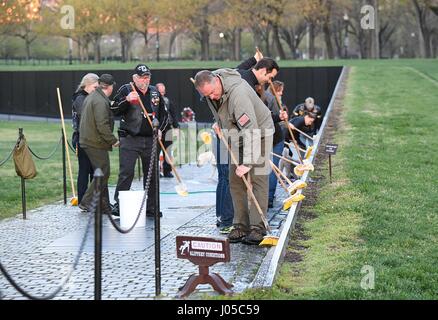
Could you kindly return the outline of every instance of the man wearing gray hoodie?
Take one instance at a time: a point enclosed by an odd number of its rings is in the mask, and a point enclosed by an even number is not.
[[[270,170],[269,161],[272,148],[272,137],[275,130],[270,111],[260,99],[255,92],[236,70],[230,69],[220,69],[212,72],[207,70],[199,71],[195,77],[195,86],[202,96],[206,98],[207,103],[215,118],[216,122],[214,129],[218,135],[223,135],[231,141],[231,150],[238,160],[238,165],[231,163],[229,180],[234,209],[233,229],[228,236],[230,242],[243,242],[249,244],[259,244],[266,233],[266,228],[260,215],[253,201],[248,205],[248,196],[245,184],[241,178],[245,175],[252,182],[252,190],[262,210],[262,214],[266,215],[268,203],[268,178]]]

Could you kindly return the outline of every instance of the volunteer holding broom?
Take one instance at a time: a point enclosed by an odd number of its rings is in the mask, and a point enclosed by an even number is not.
[[[119,169],[119,175],[114,198],[116,202],[113,209],[113,215],[119,215],[118,195],[120,191],[130,190],[134,175],[136,161],[140,156],[142,163],[144,188],[147,179],[153,144],[153,128],[147,119],[152,119],[157,118],[160,124],[160,129],[166,125],[166,112],[163,99],[156,87],[150,85],[151,77],[151,71],[145,64],[140,64],[135,67],[133,76],[132,77],[133,83],[127,83],[120,87],[115,97],[115,103],[112,109],[116,116],[121,116],[120,127],[118,131],[120,140]],[[156,206],[155,199],[155,193],[160,191],[155,188],[156,177],[153,173],[149,187],[146,215],[153,218]],[[145,111],[141,107],[145,107]],[[143,114],[146,111],[147,115]]]
[[[229,242],[242,242],[248,244],[260,244],[267,231],[266,215],[268,203],[268,178],[270,170],[269,162],[269,155],[272,148],[272,136],[274,132],[274,126],[270,111],[262,102],[254,91],[235,69],[220,69],[213,72],[205,70],[198,72],[194,81],[195,87],[206,100],[216,120],[215,130],[218,135],[229,134],[231,141],[231,156],[238,159],[238,163],[232,163],[230,167],[230,188],[234,209],[233,229],[228,236]],[[252,192],[247,189],[247,178],[252,182]],[[251,196],[251,203],[248,208],[248,192]]]

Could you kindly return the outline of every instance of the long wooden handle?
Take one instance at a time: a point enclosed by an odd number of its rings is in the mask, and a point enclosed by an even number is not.
[[[292,181],[279,169],[270,159],[271,165],[278,173],[279,174],[287,181],[290,186],[293,184]]]
[[[271,160],[270,162],[272,170],[277,178],[277,179],[280,183],[284,190],[288,193],[288,191],[286,185],[284,183],[282,178],[277,171],[275,165]]]
[[[302,131],[294,126],[292,129],[293,130],[295,130],[303,135],[308,138],[312,140],[312,141],[316,140],[312,137],[311,137],[307,134]]]
[[[176,169],[163,144],[161,140],[162,139],[158,139],[159,144],[166,158],[172,169],[178,182],[178,183],[182,183],[182,181]],[[153,127],[153,126],[151,118],[150,118],[148,113],[144,106],[143,101],[142,103],[141,97],[138,98],[139,102],[144,114],[148,121],[152,129]],[[132,82],[130,84],[133,91],[136,92],[136,90]]]
[[[289,143],[285,141],[284,140],[284,144],[285,144],[290,147],[294,145],[293,144]],[[299,147],[299,150],[303,152],[305,152],[307,151]]]
[[[296,166],[300,164],[298,163],[297,163],[284,157],[279,155],[272,152],[271,153],[271,154],[283,160],[292,164]]]
[[[288,128],[289,132],[290,135],[293,142],[299,158],[300,163],[304,163],[303,162],[298,146],[298,145],[294,136],[289,125],[289,123],[287,120],[283,120],[284,123],[287,128]],[[280,110],[285,111],[287,111],[282,105],[278,95],[273,85],[272,81],[269,80],[269,85],[271,90],[275,97],[275,99]]]
[[[75,199],[76,197],[74,185],[72,171],[69,152],[67,139],[65,127],[62,104],[60,92],[59,88],[57,88],[57,92],[59,108],[61,117],[62,128],[64,137],[64,143],[66,151],[68,163],[68,167],[69,171],[71,185],[73,196]]]

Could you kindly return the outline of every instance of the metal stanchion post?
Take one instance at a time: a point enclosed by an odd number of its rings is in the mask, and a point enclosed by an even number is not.
[[[97,202],[95,213],[95,285],[94,300],[101,300],[101,291],[102,269],[101,261],[102,251],[102,189],[102,185],[103,173],[101,169],[97,168],[94,173],[95,185],[95,193],[100,192],[99,198]]]
[[[156,296],[161,295],[161,254],[160,249],[161,245],[160,241],[160,198],[159,183],[160,179],[159,158],[159,153],[157,150],[156,158],[154,162],[154,168],[155,172],[151,173],[155,175],[155,204],[154,235],[155,242],[154,240],[155,249],[154,247],[155,255],[155,292]],[[154,139],[157,139],[156,143],[158,144],[158,133],[159,121],[156,119],[153,120],[154,132]]]
[[[138,175],[138,179],[140,182],[141,178],[141,166],[140,168],[141,164],[141,159],[139,156],[137,160]]]
[[[26,219],[26,196],[25,183],[25,179],[21,177],[21,182],[22,200],[22,209],[23,219]],[[23,128],[19,128],[19,140],[23,135]]]
[[[64,201],[64,205],[68,204],[67,203],[67,191],[66,172],[66,150],[65,146],[63,147],[62,148],[62,154],[63,172],[63,183]],[[66,143],[65,142],[64,133],[62,129],[61,128],[62,136],[62,144]]]

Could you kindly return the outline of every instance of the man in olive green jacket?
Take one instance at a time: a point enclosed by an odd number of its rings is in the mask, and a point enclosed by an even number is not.
[[[102,187],[101,191],[102,197],[102,212],[111,214],[111,207],[109,199],[108,185],[108,181],[110,174],[110,163],[108,151],[111,151],[113,146],[118,146],[118,141],[112,132],[114,128],[114,121],[110,107],[110,101],[108,97],[112,94],[114,83],[114,78],[108,74],[103,74],[99,79],[99,87],[85,99],[79,131],[80,133],[80,144],[88,156],[92,164],[93,170],[100,168],[103,173]],[[91,209],[96,180],[93,179],[86,192],[79,206],[82,211],[90,211]]]
[[[229,178],[231,195],[233,200],[234,212],[233,230],[228,235],[230,242],[243,242],[249,244],[259,244],[266,233],[266,227],[253,201],[248,205],[248,195],[242,177],[246,174],[252,185],[253,192],[262,210],[262,215],[266,216],[268,201],[268,176],[270,172],[269,160],[272,147],[272,137],[275,130],[270,111],[248,84],[235,69],[220,69],[212,72],[206,70],[198,72],[195,78],[195,85],[200,94],[205,97],[216,121],[214,128],[217,133],[229,137],[231,141],[231,150],[238,160],[238,165],[230,164],[230,174]]]

